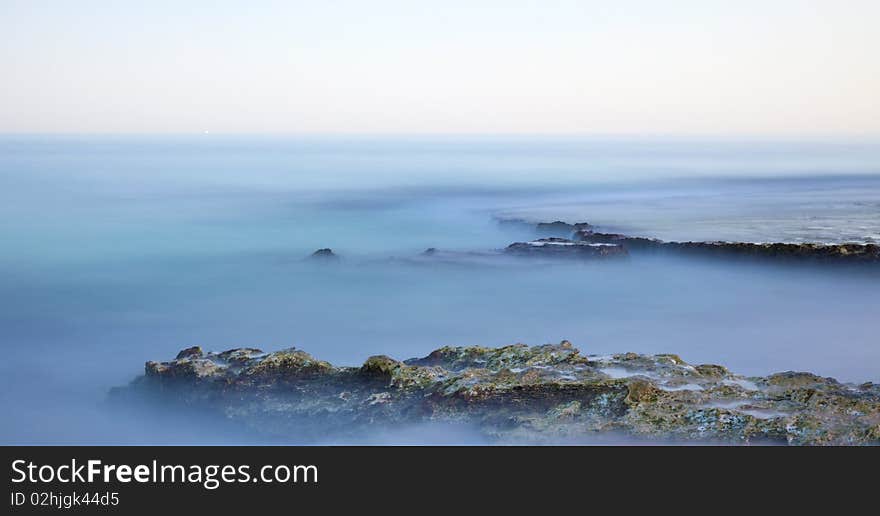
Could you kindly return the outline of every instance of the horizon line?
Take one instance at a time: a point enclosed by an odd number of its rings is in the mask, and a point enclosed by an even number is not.
[[[113,132],[85,131],[81,132],[67,131],[52,132],[42,131],[0,131],[0,138],[31,137],[61,138],[92,137],[144,137],[231,138],[240,137],[263,138],[329,138],[385,139],[389,138],[402,139],[410,138],[415,139],[433,138],[492,139],[504,138],[515,139],[586,139],[607,140],[611,139],[652,140],[715,140],[738,141],[799,141],[870,142],[880,143],[880,132],[826,133],[811,132],[803,133],[729,133],[717,132],[706,133],[608,132],[548,132],[538,133],[516,132],[414,132],[381,131],[373,132],[340,131],[336,132],[320,131],[246,131],[240,132],[208,131],[142,132],[129,131]]]

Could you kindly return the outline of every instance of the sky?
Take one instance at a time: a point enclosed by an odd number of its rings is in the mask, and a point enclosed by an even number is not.
[[[651,0],[425,1],[411,0],[213,1],[0,0],[0,133],[147,133],[540,134],[762,135],[880,135],[880,0]]]

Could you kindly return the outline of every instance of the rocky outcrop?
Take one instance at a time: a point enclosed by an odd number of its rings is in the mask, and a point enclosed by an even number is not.
[[[557,257],[582,259],[587,258],[602,258],[625,257],[627,253],[626,249],[621,245],[606,243],[593,243],[562,238],[552,237],[539,239],[528,242],[520,242],[514,243],[505,248],[504,252],[511,255],[541,257]]]
[[[807,262],[866,263],[880,263],[880,246],[873,244],[828,244],[806,243],[751,243],[718,241],[706,242],[666,242],[656,239],[628,236],[620,234],[595,232],[591,229],[582,229],[575,232],[574,239],[578,241],[597,244],[602,243],[619,245],[632,252],[657,251],[704,256],[713,256],[737,258],[788,260]]]
[[[337,438],[414,423],[434,422],[471,424],[490,440],[502,443],[549,443],[580,442],[611,434],[652,441],[741,443],[783,443],[797,445],[880,445],[880,384],[851,385],[808,373],[788,372],[749,378],[739,376],[718,365],[692,365],[672,354],[646,355],[627,353],[603,356],[583,355],[566,340],[559,344],[528,347],[522,343],[498,348],[472,347],[443,347],[422,358],[401,361],[385,356],[370,357],[361,367],[337,367],[296,349],[267,353],[249,347],[211,354],[191,347],[169,362],[147,362],[144,376],[111,392],[110,401],[128,407],[143,403],[213,414],[220,420],[241,424],[263,434],[304,441],[332,436]]]
[[[614,244],[622,246],[629,250],[638,251],[658,249],[665,244],[661,240],[639,237],[632,237],[615,233],[608,233],[596,232],[589,229],[577,231],[574,235],[574,240],[592,243],[599,243]]]
[[[670,242],[663,244],[663,250],[689,254],[759,259],[770,258],[774,259],[819,262],[854,263],[880,263],[880,246],[873,244],[851,244],[779,243],[702,242]]]

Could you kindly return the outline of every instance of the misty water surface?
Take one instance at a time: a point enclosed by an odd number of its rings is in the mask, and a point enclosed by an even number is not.
[[[170,359],[182,348],[197,345],[216,350],[245,346],[273,350],[294,346],[337,364],[355,365],[374,353],[403,358],[423,355],[442,345],[495,345],[572,341],[585,353],[676,353],[692,363],[722,363],[738,373],[759,375],[781,370],[807,370],[849,381],[880,380],[878,271],[636,256],[618,263],[553,263],[489,258],[441,261],[412,259],[428,246],[457,252],[492,250],[535,236],[525,228],[501,228],[496,217],[592,222],[610,230],[670,239],[721,239],[759,241],[880,241],[880,146],[872,143],[566,140],[554,139],[198,138],[4,137],[0,142],[0,326],[4,358],[0,363],[0,401],[4,416],[0,436],[4,443],[249,442],[250,437],[192,423],[160,428],[137,416],[106,413],[100,406],[108,389],[141,374],[145,360]],[[463,429],[424,433],[423,442],[463,442],[471,439]],[[314,264],[302,258],[326,246],[343,256],[338,264]],[[367,442],[414,442],[411,434],[364,437]]]

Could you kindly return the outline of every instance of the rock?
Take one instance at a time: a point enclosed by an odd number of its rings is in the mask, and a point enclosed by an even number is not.
[[[258,357],[264,354],[262,350],[254,348],[238,348],[217,354],[217,358],[229,363],[247,363],[250,359]]]
[[[595,232],[591,229],[584,229],[576,232],[574,236],[575,240],[591,243],[600,244],[599,243],[620,245],[628,250],[647,250],[656,249],[663,245],[662,241],[654,239],[638,237],[631,237],[620,234]]]
[[[652,382],[645,380],[637,379],[628,383],[628,393],[625,400],[629,406],[637,406],[642,403],[651,403],[656,402],[662,391],[655,386]]]
[[[880,246],[873,244],[825,244],[805,243],[801,244],[785,243],[751,243],[729,242],[669,242],[662,245],[662,250],[698,255],[704,255],[756,259],[770,259],[797,261],[851,263],[880,263]]]
[[[390,379],[394,371],[403,366],[402,363],[383,355],[369,357],[360,369],[360,373],[366,376],[370,376]]]
[[[330,372],[334,369],[329,363],[317,360],[303,350],[289,349],[267,354],[258,358],[243,359],[239,361],[243,368],[239,373],[251,377],[255,377],[260,381],[270,381],[296,379],[321,375]],[[236,350],[230,350],[219,355],[230,356]]]
[[[203,353],[202,348],[198,346],[194,346],[180,351],[176,357],[178,360],[186,358],[198,358],[202,357]]]
[[[223,371],[223,367],[212,360],[199,358],[185,357],[171,362],[165,362],[163,363],[150,361],[145,364],[145,376],[169,380],[182,380],[189,381],[213,376]]]
[[[586,222],[571,224],[561,221],[533,223],[520,219],[499,220],[502,225],[521,227],[531,226],[537,233],[550,236],[530,242],[516,242],[504,251],[515,254],[549,256],[585,256],[594,254],[599,256],[624,255],[630,252],[661,252],[699,256],[720,257],[755,260],[778,260],[816,263],[880,264],[880,244],[762,243],[711,241],[666,242],[658,239],[595,231],[594,227]],[[591,252],[585,248],[560,249],[564,246],[572,246],[571,242],[599,245],[603,244],[617,246],[619,250],[613,249]]]
[[[560,257],[569,258],[596,258],[625,257],[627,253],[626,249],[621,245],[602,243],[593,243],[569,240],[564,238],[550,237],[527,242],[520,242],[514,243],[505,248],[504,252],[512,255],[556,258]]]
[[[311,254],[309,258],[314,260],[333,261],[340,259],[330,248],[323,248],[317,250]]]
[[[801,261],[851,263],[880,263],[880,246],[873,244],[827,244],[805,243],[750,243],[717,241],[713,242],[664,242],[660,240],[640,237],[633,237],[620,234],[595,232],[591,229],[581,229],[574,234],[574,240],[591,243],[604,243],[620,245],[630,251],[660,251],[681,254],[757,259],[775,259]]]
[[[401,425],[430,422],[471,424],[489,440],[502,443],[554,443],[584,440],[609,432],[652,441],[687,442],[880,445],[880,386],[872,383],[849,385],[808,373],[783,372],[765,377],[744,378],[719,365],[690,365],[677,355],[625,353],[607,356],[582,355],[570,342],[537,346],[518,344],[501,347],[443,347],[424,357],[401,361],[382,355],[370,357],[361,367],[336,367],[295,348],[266,354],[254,348],[242,348],[216,353],[185,350],[170,362],[147,362],[144,375],[127,386],[111,390],[110,401],[128,407],[146,402],[163,410],[175,407],[216,415],[217,421],[242,425],[264,435],[315,441],[330,436],[337,439]]]
[[[696,371],[700,374],[705,376],[722,378],[729,375],[729,371],[724,367],[719,365],[709,364],[704,364],[695,366]]]

